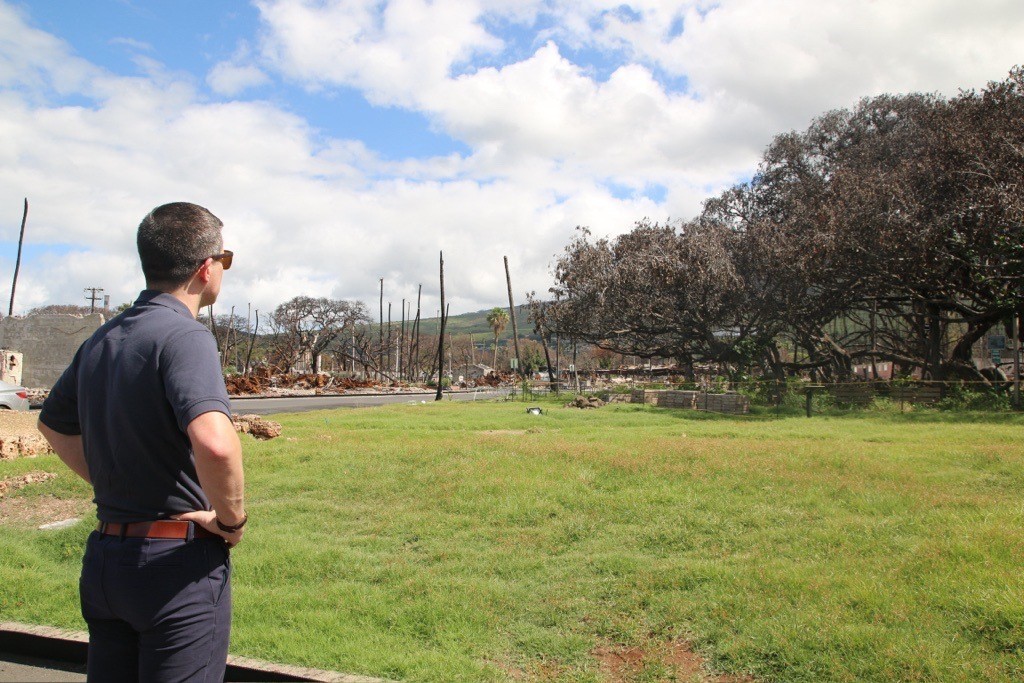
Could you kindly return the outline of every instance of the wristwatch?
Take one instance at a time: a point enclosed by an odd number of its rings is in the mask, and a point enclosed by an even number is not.
[[[219,518],[215,519],[218,528],[226,533],[233,533],[241,529],[247,523],[248,519],[247,513],[243,513],[243,517],[241,521],[234,525],[226,525],[221,522]]]

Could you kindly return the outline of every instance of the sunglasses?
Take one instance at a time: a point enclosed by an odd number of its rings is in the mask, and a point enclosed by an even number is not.
[[[221,261],[224,271],[231,268],[233,256],[233,251],[225,250],[222,253],[208,257],[216,261]]]

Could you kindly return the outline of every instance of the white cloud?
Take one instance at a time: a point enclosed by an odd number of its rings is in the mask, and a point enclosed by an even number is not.
[[[27,238],[30,249],[53,244],[51,255],[23,265],[16,304],[18,312],[46,302],[79,302],[85,285],[104,287],[115,303],[132,300],[143,284],[134,249],[134,228],[149,208],[168,201],[187,200],[206,205],[225,221],[225,243],[238,254],[217,310],[244,310],[249,302],[264,312],[297,294],[323,294],[374,301],[378,278],[385,277],[388,297],[395,302],[414,296],[418,284],[423,283],[425,310],[437,305],[437,251],[445,250],[450,298],[456,311],[489,307],[503,298],[502,255],[510,257],[517,292],[548,287],[547,264],[578,222],[625,229],[637,215],[654,207],[649,201],[616,200],[594,181],[567,173],[556,163],[524,159],[516,171],[497,178],[484,155],[384,163],[357,141],[317,141],[318,135],[301,119],[262,102],[205,103],[189,84],[163,72],[152,78],[122,78],[96,69],[81,88],[97,98],[91,107],[38,104],[32,93],[0,92],[0,205],[19,209],[23,195],[31,201]],[[0,240],[16,240],[17,221],[1,219]],[[9,296],[9,283],[0,282],[0,300]]]
[[[386,105],[416,106],[415,92],[445,79],[453,65],[468,61],[474,54],[499,50],[502,42],[488,33],[477,23],[481,4],[473,0],[396,0],[383,4],[375,0],[341,0],[315,5],[303,1],[283,0],[258,0],[256,4],[271,31],[263,45],[264,56],[286,75],[316,87],[325,84],[353,86],[363,91],[371,102]]]
[[[619,0],[582,0],[571,3],[446,2],[398,1],[379,7],[377,2],[341,0],[314,4],[300,0],[265,0],[259,4],[268,32],[263,56],[281,72],[312,87],[351,86],[361,89],[372,102],[411,107],[429,115],[442,130],[476,148],[513,156],[550,156],[589,168],[590,173],[676,181],[683,166],[692,174],[719,178],[754,161],[774,132],[806,125],[811,117],[830,108],[852,105],[864,95],[917,90],[946,92],[1002,78],[1020,56],[1020,36],[1024,30],[1024,4],[1017,0],[877,2],[873,0],[827,3],[814,0],[632,1],[627,9]],[[526,58],[462,73],[457,66],[476,53],[501,61],[503,39],[486,31],[487,22],[518,23],[527,30],[539,13],[552,25],[542,33],[552,40]],[[566,51],[588,48],[603,52],[606,60],[634,59],[601,82],[587,65],[570,62]],[[653,72],[684,80],[679,84],[656,77]]]
[[[153,46],[148,43],[128,37],[119,37],[109,40],[110,44],[115,45],[122,45],[136,51],[153,52],[154,50]]]
[[[262,85],[269,81],[268,76],[256,66],[250,65],[239,66],[228,62],[221,62],[214,67],[207,76],[207,82],[215,93],[226,96],[235,96],[248,89]]]
[[[811,115],[873,92],[973,88],[1006,75],[1024,27],[1018,1],[983,0],[964,10],[959,3],[912,0],[906,3],[723,0],[719,3],[634,1],[635,14],[620,10],[621,3],[587,0],[571,3],[510,0],[340,0],[332,2],[261,0],[264,42],[240,50],[206,74],[209,86],[229,102],[210,102],[196,92],[194,77],[169,71],[151,53],[134,79],[110,73],[79,58],[61,40],[30,27],[19,12],[0,4],[0,240],[16,241],[22,196],[30,197],[29,245],[64,245],[22,269],[17,307],[79,300],[84,286],[104,286],[116,304],[133,298],[142,284],[134,248],[134,228],[147,210],[166,201],[187,200],[206,205],[225,221],[225,244],[238,254],[217,309],[243,311],[249,301],[264,313],[293,295],[318,294],[364,299],[374,311],[379,277],[396,307],[423,282],[426,312],[437,306],[437,251],[445,250],[448,291],[454,312],[491,307],[504,299],[503,255],[510,258],[516,295],[549,286],[548,265],[578,225],[591,225],[597,235],[621,233],[642,217],[660,220],[691,215],[706,195],[749,171],[774,132],[805,126]],[[247,89],[267,82],[269,73],[315,88],[357,87],[372,102],[425,113],[438,129],[466,143],[470,153],[385,161],[359,140],[327,139],[304,120],[268,102],[230,100]],[[528,33],[538,16],[551,30],[526,49],[496,27],[512,24]],[[627,192],[660,185],[667,191],[661,203]],[[89,105],[64,106],[54,92]],[[0,281],[0,302],[9,297],[9,282]],[[11,259],[0,262],[0,273],[14,268]],[[586,65],[577,50],[594,51]]]
[[[36,92],[53,90],[60,94],[76,91],[83,87],[98,71],[94,66],[74,56],[64,43],[51,35],[27,25],[23,13],[10,5],[0,4],[0,88],[27,88]]]

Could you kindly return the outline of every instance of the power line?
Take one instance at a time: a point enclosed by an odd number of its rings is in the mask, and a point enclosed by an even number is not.
[[[104,288],[94,287],[88,287],[83,289],[88,295],[84,298],[90,302],[90,313],[95,312],[95,303],[103,298],[98,294],[104,292]]]

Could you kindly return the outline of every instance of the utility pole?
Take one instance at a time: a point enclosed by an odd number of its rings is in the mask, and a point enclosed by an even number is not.
[[[439,264],[440,280],[440,297],[441,307],[438,314],[439,320],[439,345],[437,353],[437,360],[438,374],[435,401],[439,401],[443,399],[442,388],[444,339],[446,316],[444,312],[446,308],[444,282],[444,271],[443,252],[440,252]]]
[[[10,297],[8,316],[12,316],[15,293],[20,267],[28,209],[28,201],[25,197],[23,216],[21,223],[16,262]]]
[[[104,292],[104,288],[93,287],[89,288],[84,288],[84,292],[90,294],[84,298],[90,302],[90,313],[94,313],[95,309],[95,302],[102,300],[102,296],[98,294]]]

